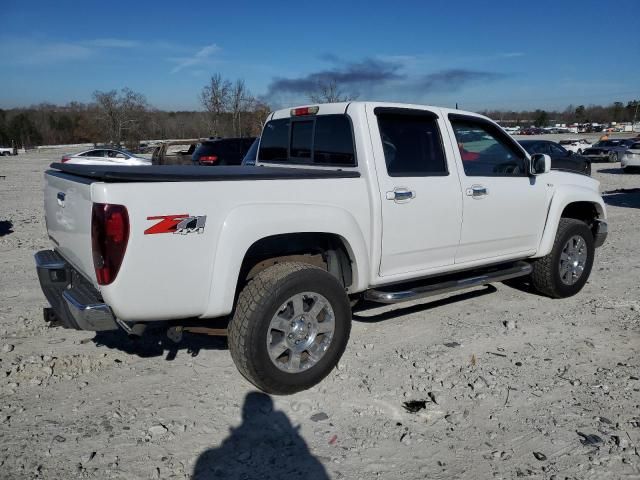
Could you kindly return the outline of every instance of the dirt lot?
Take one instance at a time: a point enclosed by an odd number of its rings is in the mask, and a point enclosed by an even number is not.
[[[37,283],[32,254],[50,246],[46,235],[42,204],[42,172],[58,152],[39,152],[0,160],[0,478],[96,479],[197,478],[349,479],[554,478],[640,478],[640,175],[624,175],[617,164],[594,164],[594,176],[602,182],[601,189],[609,206],[610,237],[598,252],[591,279],[581,294],[567,300],[550,300],[502,284],[399,308],[357,313],[350,344],[340,365],[320,386],[290,397],[270,397],[258,393],[237,373],[223,340],[191,336],[175,347],[160,335],[138,343],[121,336],[47,328],[40,313],[46,302]],[[414,414],[403,406],[413,400]]]

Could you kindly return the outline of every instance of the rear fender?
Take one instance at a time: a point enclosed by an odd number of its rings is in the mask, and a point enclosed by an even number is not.
[[[272,203],[240,206],[231,211],[223,221],[210,272],[211,281],[208,305],[202,317],[214,317],[228,314],[232,311],[236,292],[237,279],[246,253],[254,243],[264,238],[276,235],[292,233],[325,233],[338,235],[343,241],[352,262],[353,280],[349,292],[363,291],[366,287],[369,274],[368,248],[361,228],[353,215],[347,211],[336,206]]]

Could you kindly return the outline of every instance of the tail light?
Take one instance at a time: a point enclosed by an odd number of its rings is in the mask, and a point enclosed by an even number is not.
[[[203,163],[212,164],[216,162],[217,162],[218,158],[216,155],[210,155],[206,156],[201,156],[199,160],[200,163]]]
[[[91,232],[93,260],[98,285],[109,285],[115,280],[123,260],[129,236],[129,219],[126,207],[121,205],[94,203],[92,211]]]
[[[317,114],[319,110],[319,106],[311,106],[309,107],[303,107],[292,109],[290,111],[290,115],[293,116],[298,116],[313,115]]]
[[[70,156],[65,155],[65,156],[62,157],[61,160],[62,163],[68,162],[70,160]]]

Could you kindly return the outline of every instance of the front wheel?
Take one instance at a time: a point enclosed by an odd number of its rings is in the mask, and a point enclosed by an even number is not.
[[[565,298],[577,294],[584,286],[589,276],[593,263],[595,250],[592,232],[586,224],[580,220],[568,218],[561,218],[556,235],[552,251],[546,256],[534,261],[531,277],[532,286],[540,293],[553,298]]]
[[[235,312],[228,329],[230,353],[238,369],[244,377],[264,392],[274,394],[290,394],[310,388],[326,377],[339,361],[347,345],[351,326],[351,311],[348,297],[339,281],[323,269],[303,263],[286,262],[269,267],[256,275],[240,293]]]

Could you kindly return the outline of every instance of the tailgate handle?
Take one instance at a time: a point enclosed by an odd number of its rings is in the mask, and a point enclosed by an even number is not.
[[[64,207],[64,204],[66,196],[64,192],[58,192],[57,195],[57,201],[60,206]]]

